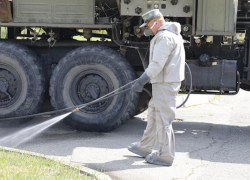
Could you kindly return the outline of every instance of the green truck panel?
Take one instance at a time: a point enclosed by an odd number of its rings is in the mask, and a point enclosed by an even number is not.
[[[84,0],[19,0],[14,2],[14,22],[19,22],[23,23],[27,22],[34,23],[65,23],[94,24],[94,1]]]

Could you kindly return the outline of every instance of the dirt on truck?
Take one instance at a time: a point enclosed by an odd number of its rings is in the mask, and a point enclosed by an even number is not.
[[[186,60],[193,74],[192,80],[186,70],[186,79],[182,82],[181,93],[188,93],[192,82],[192,94],[210,94],[233,95],[238,93],[240,87],[246,90],[250,90],[250,49],[249,38],[250,16],[249,18],[250,2],[246,0],[149,0],[46,0],[0,0],[0,25],[1,29],[0,52],[0,118],[18,117],[42,112],[46,109],[58,110],[90,102],[134,80],[143,73],[149,63],[149,50],[150,40],[154,37],[145,37],[143,28],[138,27],[143,22],[141,15],[153,9],[160,9],[167,21],[181,23],[183,40],[186,52]],[[150,97],[145,91],[141,93],[134,93],[128,92],[86,107],[68,117],[64,122],[76,130],[95,131],[109,131],[115,129],[132,117],[146,110]],[[151,90],[151,86],[147,84],[146,89]]]

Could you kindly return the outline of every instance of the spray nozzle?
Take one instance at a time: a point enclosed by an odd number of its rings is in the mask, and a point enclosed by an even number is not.
[[[72,113],[78,112],[79,110],[79,108],[77,108],[73,110]]]

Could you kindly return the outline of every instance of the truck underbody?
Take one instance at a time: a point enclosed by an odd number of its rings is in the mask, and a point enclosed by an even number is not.
[[[154,8],[160,9],[167,21],[179,22],[182,27],[182,32],[186,53],[186,61],[190,66],[193,76],[193,85],[192,94],[222,94],[233,95],[238,93],[240,87],[246,90],[250,90],[250,40],[250,19],[248,15],[250,4],[247,0],[212,0],[208,1],[202,0],[163,0],[159,1],[137,0],[75,0],[71,1],[61,0],[22,0],[16,1],[0,0],[0,24],[1,28],[0,55],[0,117],[5,118],[31,114],[52,109],[61,109],[89,102],[108,93],[137,78],[147,67],[149,63],[149,46],[151,38],[143,36],[143,29],[138,28],[142,21],[141,15]],[[64,122],[76,129],[90,131],[109,131],[118,127],[131,117],[145,110],[150,99],[146,92],[138,94],[132,94],[128,93],[112,99],[85,108],[77,114],[71,116]],[[182,83],[181,93],[187,93],[190,87],[190,79],[187,71],[186,78]],[[50,99],[52,107],[43,102]],[[146,88],[150,90],[151,86],[147,84]]]

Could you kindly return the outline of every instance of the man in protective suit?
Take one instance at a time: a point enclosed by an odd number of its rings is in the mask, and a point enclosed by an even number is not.
[[[133,143],[128,146],[128,150],[145,158],[148,163],[159,165],[170,166],[172,165],[175,155],[175,141],[172,123],[175,119],[176,103],[176,97],[180,88],[181,83],[184,79],[185,67],[185,53],[182,36],[180,35],[181,27],[179,23],[171,22],[165,22],[163,15],[158,9],[154,9],[143,15],[144,24],[141,25],[140,28],[145,28],[144,34],[147,36],[151,35],[155,35],[150,44],[150,53],[149,66],[132,87],[132,91],[137,92],[142,92],[144,85],[151,81],[152,85],[152,90],[153,96],[149,103],[147,122],[147,127],[140,142]],[[159,148],[158,151],[152,152],[153,148],[155,148],[158,143]]]

